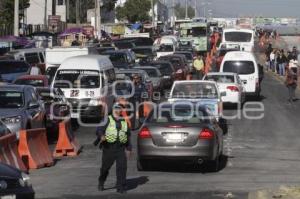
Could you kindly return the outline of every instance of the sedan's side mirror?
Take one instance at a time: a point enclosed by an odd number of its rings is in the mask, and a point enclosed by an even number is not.
[[[28,109],[35,109],[40,107],[39,103],[35,102],[30,102],[28,105]]]

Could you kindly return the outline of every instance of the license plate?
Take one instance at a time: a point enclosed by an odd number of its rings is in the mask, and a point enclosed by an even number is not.
[[[16,199],[16,195],[8,195],[6,196],[0,196],[0,199]]]
[[[71,118],[79,118],[79,113],[71,113]]]
[[[182,141],[183,138],[182,134],[178,133],[171,133],[166,135],[166,140],[169,142],[177,142]]]

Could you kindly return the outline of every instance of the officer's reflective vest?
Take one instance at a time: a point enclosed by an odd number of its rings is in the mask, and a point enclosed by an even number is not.
[[[118,131],[116,127],[116,123],[112,116],[109,116],[109,122],[108,126],[106,130],[105,137],[107,142],[110,143],[114,143],[118,140],[117,139],[119,135],[119,142],[123,144],[126,144],[127,142],[127,135],[126,133],[128,129],[128,126],[126,121],[121,121],[121,128],[119,132]]]

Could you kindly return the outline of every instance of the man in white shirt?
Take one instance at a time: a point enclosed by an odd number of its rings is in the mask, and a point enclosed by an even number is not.
[[[274,71],[275,69],[275,50],[273,50],[270,55],[270,70]]]

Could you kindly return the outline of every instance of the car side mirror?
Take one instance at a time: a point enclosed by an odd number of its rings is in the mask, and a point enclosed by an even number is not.
[[[226,92],[221,92],[221,97],[225,97],[227,95]]]
[[[28,109],[35,109],[40,107],[39,103],[35,102],[30,102],[28,105]]]

